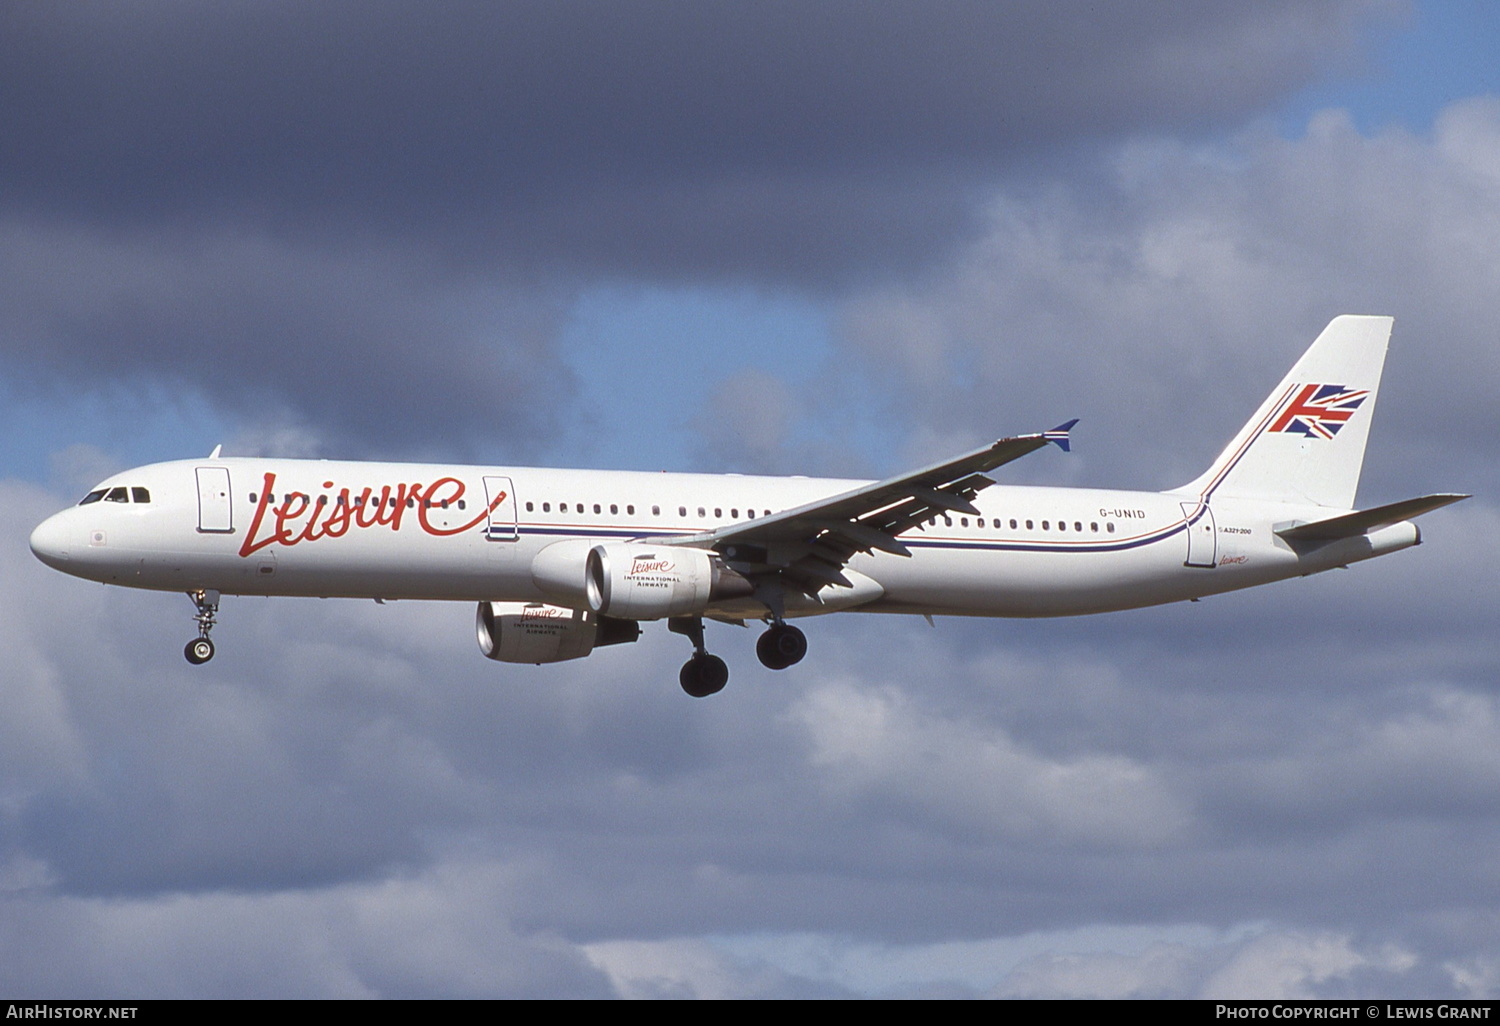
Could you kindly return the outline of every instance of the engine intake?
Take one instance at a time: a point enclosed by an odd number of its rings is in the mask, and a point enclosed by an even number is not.
[[[592,542],[586,539],[570,539],[549,545],[536,555],[531,568],[534,583],[552,602],[610,617],[632,620],[644,620],[702,614],[713,602],[751,597],[754,585],[729,567],[711,550],[642,542]]]
[[[585,593],[589,609],[602,615],[634,619],[650,619],[699,614],[713,602],[746,597],[753,593],[753,586],[743,576],[725,566],[716,554],[705,550],[670,546],[606,542],[592,547],[585,562]]]

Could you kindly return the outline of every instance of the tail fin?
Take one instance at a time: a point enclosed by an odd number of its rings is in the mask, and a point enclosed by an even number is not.
[[[1314,505],[1343,509],[1352,509],[1393,319],[1385,316],[1342,315],[1330,323],[1205,474],[1177,491],[1195,495],[1206,501],[1215,495]]]

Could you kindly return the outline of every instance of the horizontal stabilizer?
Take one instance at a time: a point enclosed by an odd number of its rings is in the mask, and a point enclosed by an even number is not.
[[[1302,523],[1275,529],[1277,535],[1289,541],[1328,541],[1357,536],[1405,521],[1470,497],[1465,494],[1436,494],[1406,500],[1366,510],[1354,512],[1310,523]]]

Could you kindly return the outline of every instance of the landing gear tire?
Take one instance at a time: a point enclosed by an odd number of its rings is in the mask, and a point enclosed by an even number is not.
[[[691,697],[704,698],[715,694],[723,689],[727,683],[729,673],[728,668],[723,659],[705,652],[696,654],[682,666],[679,679],[682,689]]]
[[[801,661],[806,654],[808,646],[805,635],[796,627],[783,623],[773,625],[762,634],[756,644],[757,655],[762,664],[770,669],[777,670],[785,669]]]
[[[194,618],[198,625],[199,637],[187,643],[184,650],[185,657],[190,664],[200,665],[209,661],[215,653],[214,645],[210,638],[210,634],[216,622],[216,616],[221,595],[217,590],[200,589],[188,593],[189,599],[194,603],[196,611]]]
[[[214,657],[215,649],[213,642],[208,637],[201,637],[188,642],[184,650],[185,657],[190,664],[199,665],[207,662]]]

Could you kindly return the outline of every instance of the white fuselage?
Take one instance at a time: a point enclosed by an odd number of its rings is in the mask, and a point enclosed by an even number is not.
[[[537,587],[532,565],[544,548],[566,540],[663,540],[698,534],[850,491],[864,482],[826,479],[233,458],[155,464],[120,474],[99,485],[106,495],[124,488],[126,502],[106,497],[61,511],[36,528],[31,547],[47,565],[86,579],[145,589],[232,594],[555,603]],[[787,617],[841,609],[916,614],[1025,617],[1085,614],[1183,600],[1329,569],[1418,543],[1417,528],[1406,522],[1299,552],[1272,531],[1291,522],[1326,518],[1329,509],[1214,497],[1211,507],[1190,494],[995,486],[976,496],[979,515],[940,515],[900,537],[912,555],[857,554],[848,565],[854,589],[830,585],[819,597],[827,601],[788,606]],[[743,599],[707,614],[759,618],[766,609]]]

